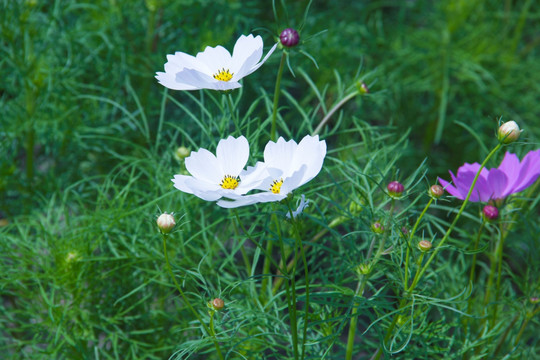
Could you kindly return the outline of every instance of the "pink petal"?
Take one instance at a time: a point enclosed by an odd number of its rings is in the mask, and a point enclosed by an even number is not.
[[[447,192],[453,196],[462,200],[465,199],[461,197],[461,194],[458,189],[448,182],[441,178],[438,178],[439,183],[440,183]],[[453,178],[454,178],[454,175],[450,172]]]
[[[502,197],[505,197],[512,193],[512,189],[515,188],[516,181],[518,183],[518,178],[520,166],[520,162],[518,157],[514,154],[507,152],[498,169],[505,173],[507,179],[507,183],[506,187],[502,193]]]
[[[519,173],[518,179],[514,185],[514,189],[511,189],[511,193],[516,193],[521,191],[533,184],[540,175],[540,149],[534,151],[530,151],[523,159]]]
[[[503,198],[508,195],[504,193],[508,183],[508,179],[506,174],[502,170],[498,169],[491,169],[488,176],[487,181],[488,186],[489,190],[489,199],[499,199]]]

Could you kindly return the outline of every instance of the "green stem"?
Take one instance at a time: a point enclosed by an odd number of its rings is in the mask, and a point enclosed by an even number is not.
[[[481,171],[485,166],[491,157],[502,147],[503,143],[498,143],[496,147],[490,152],[481,165],[479,169],[474,178],[468,193],[464,201],[452,223],[438,245],[433,252],[426,263],[423,267],[419,275],[418,279],[416,279],[408,290],[410,294],[415,288],[418,282],[442,247],[448,239],[452,231],[468,203],[480,174]]]
[[[395,200],[391,199],[391,205],[385,225],[385,232],[374,258],[369,266],[368,271],[362,278],[357,287],[355,298],[359,294],[362,296],[367,282],[373,269],[378,262],[384,251],[385,244],[386,240],[391,232],[391,221],[395,206]],[[357,322],[357,303],[355,302],[353,306],[349,328],[346,352],[346,360],[350,360],[352,359]],[[366,259],[371,257],[373,250],[375,241],[377,237],[375,236],[373,239],[367,254]]]
[[[478,179],[481,172],[491,157],[502,147],[503,143],[498,143],[492,151],[487,156],[482,163],[475,176],[465,199],[456,216],[445,234],[423,267],[416,275],[411,285],[407,290],[407,294],[412,294],[416,286],[423,275],[448,238],[469,201]],[[404,297],[399,304],[398,311],[394,316],[394,317],[385,337],[384,342],[387,342],[396,324],[400,311],[407,303]],[[382,346],[380,346],[373,357],[375,360],[379,359],[382,354]]]
[[[407,290],[408,284],[408,277],[410,256],[411,242],[419,225],[421,220],[425,214],[432,203],[434,199],[432,196],[429,201],[418,218],[410,233],[408,242],[407,247],[406,257],[404,279],[404,290]]]
[[[265,298],[264,293],[264,289],[267,287],[268,277],[270,269],[270,263],[274,264],[274,266],[279,270],[279,266],[276,261],[274,261],[271,255],[272,253],[272,241],[267,241],[267,247],[268,248],[264,249],[261,244],[250,236],[249,233],[243,225],[238,214],[238,212],[235,208],[233,212],[236,218],[238,224],[242,230],[244,234],[248,237],[248,239],[256,245],[261,251],[265,257],[263,268],[263,277],[261,285],[261,292],[260,297],[261,301]]]
[[[470,314],[472,306],[472,299],[473,301],[472,292],[472,285],[474,281],[475,273],[477,258],[477,252],[481,235],[483,231],[485,225],[485,221],[483,220],[476,237],[473,250],[473,257],[470,274],[469,279],[469,283],[471,287],[471,294],[469,297],[467,307],[467,314]],[[463,324],[464,331],[467,331],[466,327],[468,319],[469,318],[465,316]]]
[[[358,283],[353,300],[353,307],[351,313],[351,318],[349,327],[347,344],[346,353],[346,360],[351,360],[353,353],[355,336],[358,318],[357,316],[358,310],[358,305],[354,299],[358,296],[363,296],[364,291],[368,278],[368,274],[363,275]]]
[[[270,137],[272,141],[275,141],[277,136],[277,113],[279,100],[280,90],[280,85],[283,73],[285,62],[286,56],[287,56],[285,51],[283,51],[278,72],[276,80],[274,95],[273,106],[272,118],[271,129]]]
[[[304,248],[298,227],[297,221],[293,215],[293,211],[290,205],[290,201],[287,202],[291,221],[293,224],[294,231],[296,236],[295,247],[300,249],[300,251],[304,267],[305,285],[305,294],[306,298],[305,302],[304,321],[303,333],[302,344],[301,359],[304,359],[305,355],[305,345],[307,334],[307,330],[309,315],[310,290],[309,281],[309,271],[307,261],[305,254]],[[293,276],[295,273],[293,270]]]
[[[347,102],[355,97],[361,93],[358,91],[356,91],[352,93],[343,98],[340,102],[333,107],[321,121],[316,128],[313,133],[313,135],[317,135],[322,129],[334,114],[334,113],[342,107]]]
[[[242,134],[241,131],[238,118],[235,113],[235,109],[232,98],[232,96],[230,93],[225,95],[227,99],[229,109],[231,117],[236,129],[237,135],[241,135]]]
[[[540,307],[537,307],[532,313],[528,313],[525,320],[522,325],[518,334],[514,342],[514,346],[517,346],[522,335],[523,334],[526,327],[529,322],[536,314],[540,312]]]
[[[500,297],[500,288],[502,276],[502,271],[503,253],[504,243],[505,239],[509,232],[509,230],[504,228],[504,224],[505,223],[501,222],[500,239],[500,248],[498,254],[498,269],[497,273],[496,292],[495,306],[493,316],[493,323],[495,323],[497,318],[498,309],[498,305]]]
[[[281,270],[283,275],[287,278],[286,287],[286,291],[288,307],[291,325],[291,332],[293,343],[293,347],[294,359],[297,360],[298,358],[298,339],[296,305],[295,284],[294,280],[295,276],[295,266],[292,272],[292,277],[289,273],[285,265]],[[281,227],[277,216],[275,210],[272,215],[277,231],[281,255],[283,264],[286,264],[286,260],[285,249],[281,232]],[[292,291],[290,288],[291,285]]]
[[[246,268],[247,274],[249,277],[251,274],[251,270],[252,268],[251,263],[244,248],[243,243],[240,247],[241,254]],[[233,225],[235,234],[237,239],[240,239],[240,236],[237,225],[236,225],[233,220]],[[238,224],[240,224],[240,222],[237,215]]]
[[[170,264],[167,249],[166,243],[167,239],[167,235],[162,233],[163,237],[163,244],[164,254],[168,271],[177,289],[184,301],[184,302],[190,310],[195,316],[206,332],[211,336],[217,352],[220,359],[225,360],[222,353],[218,342],[215,335],[202,320],[202,319],[198,313],[193,307],[185,295],[181,287],[178,283],[175,277]]]
[[[314,243],[323,237],[329,230],[334,228],[344,223],[348,219],[343,216],[338,216],[328,224],[328,227],[318,232],[309,242]],[[283,281],[283,277],[278,277],[274,282],[272,289],[272,293],[275,294],[280,287]],[[289,261],[287,265],[287,270],[291,270],[295,263],[298,259],[294,258]],[[306,244],[304,247],[304,251],[308,249],[311,246]],[[280,262],[279,269],[285,266],[283,262]]]
[[[498,307],[497,302],[499,298],[500,284],[501,280],[502,264],[503,248],[504,238],[501,234],[497,242],[495,252],[492,257],[492,262],[490,270],[490,274],[488,279],[488,283],[486,291],[486,295],[484,299],[484,306],[488,306],[487,305],[490,299],[490,291],[493,286],[494,276],[495,272],[497,272],[497,278],[495,290],[495,295],[496,297],[493,312],[491,318],[491,325],[493,325],[496,320]]]

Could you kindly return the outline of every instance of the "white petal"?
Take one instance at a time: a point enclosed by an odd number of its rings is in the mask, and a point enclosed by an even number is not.
[[[234,208],[242,206],[251,205],[257,203],[263,203],[283,200],[287,195],[276,194],[269,192],[262,193],[243,196],[240,198],[235,199],[231,201],[223,199],[219,200],[216,205],[226,208]]]
[[[173,55],[167,55],[168,62],[164,64],[165,72],[156,72],[156,78],[159,82],[159,83],[168,88],[176,90],[196,90],[201,88],[201,87],[186,82],[181,79],[177,79],[176,74],[187,68],[189,69],[193,69],[204,72],[204,65],[197,61],[195,57],[181,52],[177,52]]]
[[[155,77],[161,85],[162,85],[170,89],[177,90],[196,90],[201,89],[197,87],[192,85],[179,82],[176,81],[176,77],[175,74],[169,73],[157,72]]]
[[[180,175],[175,175],[172,181],[174,183],[174,187],[186,193],[192,194],[204,200],[209,201],[213,201],[218,200],[221,196],[219,190],[220,189],[219,185],[208,183],[195,178],[190,176]]]
[[[263,52],[263,42],[261,36],[254,37],[251,34],[247,36],[242,35],[237,41],[234,47],[230,71],[238,78],[242,78],[247,71],[256,64],[261,59]]]
[[[272,179],[269,175],[265,163],[261,162],[257,162],[257,164],[253,167],[248,167],[248,169],[241,172],[240,175],[241,181],[239,185],[236,190],[241,194],[245,194],[254,189],[267,190],[269,189],[269,186],[264,186],[265,183],[271,183]]]
[[[304,137],[298,146],[293,164],[297,166],[301,164],[306,164],[307,168],[303,177],[298,186],[300,186],[306,183],[315,177],[321,170],[326,154],[326,141],[319,141],[318,135],[313,137],[308,135]]]
[[[270,50],[262,61],[255,65],[244,74],[243,76],[246,76],[252,73],[258,69],[259,67],[263,65],[274,51],[276,48],[278,44],[276,43]]]
[[[196,89],[200,89],[227,90],[236,89],[242,86],[238,82],[232,81],[224,82],[226,81],[219,81],[208,75],[199,71],[192,69],[185,69],[180,72],[176,74],[175,81],[181,83],[187,84],[196,88]]]
[[[305,174],[308,169],[307,165],[303,164],[301,168],[293,173],[292,176],[288,177],[283,180],[283,183],[280,190],[280,194],[286,195],[302,185],[302,181],[305,176]]]
[[[197,54],[196,59],[202,63],[207,67],[209,71],[207,75],[211,77],[224,68],[225,70],[230,69],[232,62],[232,58],[229,52],[224,47],[220,46],[215,47],[206,47],[204,51]]]
[[[266,165],[270,168],[274,168],[282,170],[285,176],[289,176],[293,171],[298,169],[291,169],[291,167],[296,150],[297,146],[298,146],[294,140],[286,141],[281,137],[275,142],[269,141],[265,147],[264,154],[264,158]]]
[[[249,145],[247,139],[243,136],[236,138],[230,136],[226,139],[223,139],[219,141],[216,151],[216,156],[218,161],[221,166],[224,175],[239,176],[241,172],[244,168],[249,158]]]
[[[185,159],[186,170],[195,178],[208,182],[208,183],[219,184],[223,178],[225,174],[221,172],[221,167],[215,155],[205,149],[201,149],[196,152],[192,152],[190,156]]]
[[[207,72],[209,71],[205,64],[200,62],[194,56],[181,52],[177,52],[173,55],[167,55],[167,59],[168,61],[165,65],[165,72],[171,72],[176,73],[181,71],[186,68],[189,69],[194,69],[203,72]]]

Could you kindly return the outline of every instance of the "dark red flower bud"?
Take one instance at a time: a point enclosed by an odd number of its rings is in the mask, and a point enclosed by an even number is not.
[[[397,197],[401,196],[404,191],[404,186],[400,183],[397,181],[393,181],[388,184],[387,189],[389,193],[389,195],[393,197]]]
[[[284,47],[292,47],[296,46],[299,42],[299,35],[297,31],[291,28],[287,28],[281,32],[280,36],[280,40]]]
[[[489,220],[496,220],[498,217],[499,213],[498,209],[494,206],[490,205],[486,205],[483,209],[483,213],[486,219]]]

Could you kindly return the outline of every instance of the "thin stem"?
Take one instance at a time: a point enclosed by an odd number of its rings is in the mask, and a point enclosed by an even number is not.
[[[293,347],[294,359],[297,360],[298,358],[298,335],[297,328],[296,305],[296,299],[294,283],[295,271],[292,272],[292,277],[289,274],[289,273],[285,266],[282,270],[287,278],[286,287],[286,291],[288,307],[290,317],[291,327],[291,332],[293,343]],[[281,232],[281,227],[278,218],[274,210],[272,215],[276,228],[278,236],[281,255],[283,264],[286,264],[286,260],[285,249]],[[289,282],[290,280],[292,287],[292,296]],[[291,282],[291,278],[294,280]]]
[[[305,353],[305,345],[307,334],[307,330],[309,315],[310,290],[309,281],[309,271],[304,249],[304,248],[298,227],[298,221],[294,218],[292,209],[289,200],[287,203],[289,211],[291,221],[293,224],[294,231],[296,236],[296,242],[295,247],[300,249],[300,251],[304,267],[305,285],[305,294],[306,298],[305,302],[304,321],[303,333],[302,344],[301,359],[304,359]],[[293,276],[295,273],[293,270]]]
[[[202,320],[202,319],[198,313],[193,307],[185,295],[182,289],[178,283],[175,277],[173,272],[169,261],[166,243],[167,239],[167,235],[162,233],[163,237],[163,244],[164,254],[168,271],[177,289],[184,301],[184,302],[195,316],[206,332],[211,336],[217,351],[218,355],[221,360],[225,360],[222,353],[218,342],[214,334]]]
[[[408,290],[409,294],[413,291],[416,286],[418,281],[425,272],[433,260],[447,240],[469,201],[478,179],[481,171],[485,166],[491,157],[502,147],[502,143],[498,143],[496,147],[492,150],[484,160],[474,178],[468,193],[452,223],[443,237],[423,267],[419,275],[418,279],[416,279]]]
[[[465,199],[452,223],[443,237],[423,267],[416,275],[411,285],[407,290],[407,294],[412,294],[416,286],[423,275],[448,238],[469,201],[478,179],[481,172],[491,157],[502,147],[503,143],[498,143],[492,151],[487,156],[482,163],[475,176]],[[385,337],[384,342],[388,341],[396,324],[400,311],[398,311],[395,315]],[[382,346],[380,346],[372,358],[376,360],[379,359],[382,354]],[[400,303],[398,310],[402,309],[407,303],[405,298],[403,298]]]
[[[239,124],[239,120],[237,117],[235,113],[235,109],[232,98],[232,96],[229,92],[229,94],[224,94],[224,95],[227,99],[229,109],[231,117],[232,120],[235,126],[237,133],[237,135],[241,135],[241,130]]]
[[[272,253],[272,241],[267,241],[267,247],[268,248],[264,249],[261,244],[249,235],[249,233],[243,225],[238,214],[238,212],[235,208],[233,212],[239,225],[243,232],[248,238],[252,242],[258,247],[265,256],[263,268],[263,278],[261,284],[261,293],[259,297],[262,302],[265,299],[264,292],[268,282],[268,276],[270,272],[270,263],[274,264],[274,266],[279,270],[279,266],[276,261],[274,261],[271,255]]]
[[[406,290],[408,286],[408,279],[409,265],[410,257],[411,241],[414,237],[416,231],[419,225],[421,220],[429,208],[432,203],[434,199],[432,196],[429,201],[418,218],[409,235],[409,240],[407,245],[406,260],[405,264],[404,283],[404,290]]]
[[[250,276],[252,267],[251,264],[244,247],[243,244],[240,247],[240,249],[242,256],[246,269],[247,275]],[[237,239],[239,239],[240,235],[236,224],[233,220],[233,225],[235,234]],[[240,221],[237,215],[238,224],[240,224]]]
[[[473,249],[473,257],[470,274],[469,279],[469,283],[471,286],[471,291],[472,293],[472,285],[474,281],[475,273],[477,258],[477,253],[480,239],[485,225],[485,221],[483,220],[477,234]],[[472,301],[473,299],[472,294],[469,296],[467,308],[467,314],[470,314],[472,306]],[[468,319],[466,316],[464,319],[464,330],[467,331],[466,326]]]
[[[318,232],[309,242],[313,243],[317,241],[323,237],[329,230],[338,226],[345,222],[347,218],[343,216],[339,216],[333,220],[328,224],[328,228],[326,228]],[[272,293],[276,293],[283,281],[283,277],[279,277],[275,279],[272,289]],[[289,261],[287,265],[287,270],[290,271],[294,265],[294,264],[298,259],[294,258]],[[311,245],[306,244],[304,247],[304,251],[308,249]],[[281,261],[279,268],[285,267],[283,261]]]
[[[357,325],[358,318],[356,315],[358,311],[357,303],[353,300],[353,307],[351,313],[351,317],[348,334],[348,338],[346,352],[346,360],[350,360],[352,359],[356,329]],[[367,274],[362,276],[358,283],[355,294],[353,299],[359,296],[363,296],[363,294],[368,277]]]
[[[270,136],[272,141],[275,141],[277,136],[276,131],[277,133],[277,113],[279,100],[280,90],[280,85],[283,73],[286,57],[286,52],[284,51],[281,58],[278,72],[276,80],[274,95],[272,116],[271,131]]]
[[[497,264],[497,278],[495,290],[495,306],[493,310],[493,316],[492,314],[491,324],[493,325],[496,321],[498,309],[498,301],[500,296],[499,291],[500,293],[500,288],[502,269],[503,246],[504,242],[504,237],[502,233],[497,244],[496,252],[494,258]]]
[[[313,135],[317,135],[322,129],[334,114],[334,113],[342,107],[347,102],[355,97],[361,93],[358,91],[356,91],[352,93],[343,98],[340,102],[333,107],[321,121],[316,128],[313,133]]]
[[[496,301],[498,298],[498,294],[501,283],[502,254],[504,238],[501,233],[501,235],[497,241],[497,245],[495,246],[495,250],[491,257],[491,268],[490,266],[488,281],[486,289],[486,293],[484,297],[484,307],[487,306],[491,297],[491,291],[493,288],[493,284],[495,273],[497,271],[497,284],[495,289]],[[496,310],[497,312],[497,304],[495,304],[494,312],[491,317],[491,324],[493,325],[497,317]]]
[[[529,322],[534,316],[540,312],[540,307],[538,307],[531,313],[527,314],[526,318],[522,325],[518,334],[514,342],[514,346],[517,346],[522,335],[523,334],[526,327]]]
[[[379,247],[372,262],[369,265],[367,272],[363,275],[361,280],[358,285],[355,297],[359,294],[362,296],[366,285],[372,271],[375,266],[384,252],[385,243],[391,231],[391,221],[395,206],[395,200],[391,199],[391,207],[385,225],[385,231]],[[357,322],[357,303],[355,302],[353,306],[349,328],[346,352],[346,360],[350,360],[352,359]],[[373,252],[376,236],[373,237],[366,259],[370,258]]]

